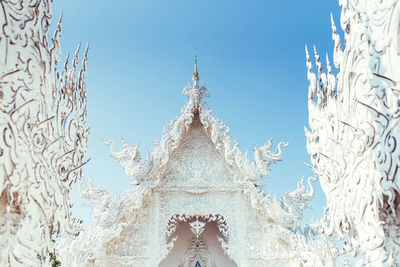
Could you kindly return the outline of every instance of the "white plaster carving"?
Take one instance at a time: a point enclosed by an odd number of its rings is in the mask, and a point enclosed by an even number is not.
[[[400,153],[397,145],[399,118],[400,18],[400,3],[393,0],[338,1],[342,8],[341,23],[345,39],[344,50],[332,18],[332,37],[335,44],[333,62],[339,73],[335,76],[327,56],[327,73],[323,73],[320,56],[314,47],[317,75],[313,74],[310,56],[306,49],[309,86],[308,100],[310,132],[306,130],[308,151],[311,156],[312,166],[327,196],[327,213],[323,223],[325,232],[329,237],[335,233],[347,241],[339,252],[329,239],[320,234],[318,224],[304,230],[300,228],[302,212],[313,195],[312,178],[308,178],[309,192],[301,180],[296,189],[277,201],[257,187],[270,171],[270,165],[281,160],[283,141],[273,153],[271,141],[255,149],[253,161],[249,160],[229,135],[229,129],[215,116],[203,100],[210,95],[206,87],[200,85],[196,58],[192,86],[184,87],[183,94],[189,98],[180,115],[165,127],[165,133],[145,161],[141,161],[139,145],[132,146],[122,139],[123,150],[115,153],[112,141],[105,141],[111,148],[111,153],[133,180],[132,187],[122,196],[113,199],[106,191],[98,189],[91,180],[81,191],[92,211],[94,228],[87,228],[77,220],[69,220],[69,193],[81,173],[87,144],[85,79],[87,59],[86,48],[82,70],[77,70],[79,46],[69,71],[67,58],[61,75],[56,69],[60,56],[61,18],[53,38],[49,37],[48,29],[51,17],[51,2],[46,0],[29,2],[4,0],[0,3],[2,11],[0,41],[1,58],[0,111],[0,177],[1,181],[0,208],[0,266],[33,266],[38,264],[37,255],[46,255],[52,248],[51,239],[68,226],[57,242],[57,252],[63,265],[70,266],[94,265],[99,266],[156,266],[171,252],[179,238],[173,234],[178,229],[170,222],[175,215],[177,221],[197,220],[188,222],[195,236],[188,251],[206,247],[206,240],[200,241],[208,223],[215,223],[220,233],[216,237],[227,257],[239,266],[289,265],[321,266],[333,265],[336,257],[348,251],[365,256],[358,263],[371,266],[400,265],[399,176],[398,172]],[[190,264],[205,257],[195,256]]]
[[[79,45],[72,62],[72,68],[68,69],[68,56],[61,73],[55,68],[60,61],[61,17],[53,37],[48,34],[52,16],[51,2],[46,0],[34,1],[15,1],[3,0],[0,6],[0,55],[0,191],[0,266],[38,266],[37,255],[46,256],[52,249],[52,240],[69,222],[70,194],[72,187],[81,175],[81,169],[85,162],[84,156],[86,151],[89,131],[85,128],[86,116],[86,87],[85,82],[87,59],[87,47],[84,54],[83,67],[78,71]]]
[[[318,75],[313,74],[311,59],[306,48],[308,78],[310,82],[308,99],[310,131],[306,130],[307,140],[307,147],[315,173],[319,177],[321,185],[327,197],[327,207],[325,232],[329,235],[337,234],[348,242],[345,249],[357,255],[360,251],[363,256],[359,263],[371,266],[400,265],[399,226],[399,190],[400,182],[398,170],[400,162],[399,157],[400,150],[397,141],[400,134],[399,121],[399,73],[400,68],[399,43],[400,2],[392,0],[377,0],[355,1],[338,1],[342,8],[341,19],[341,26],[344,32],[345,43],[344,50],[332,18],[332,38],[335,44],[334,51],[334,65],[339,71],[336,77],[332,74],[332,69],[327,58],[327,73],[322,73],[322,64],[315,48],[314,50]]]
[[[227,255],[229,236],[228,225],[226,221],[222,215],[218,214],[214,215],[210,214],[205,216],[193,215],[175,215],[168,221],[166,238],[168,244],[168,248],[169,254],[177,238],[172,236],[176,230],[178,222],[188,222],[190,226],[190,229],[193,234],[195,238],[199,238],[204,231],[206,224],[210,222],[215,222],[221,236],[216,236],[221,245],[221,247]]]
[[[202,265],[200,266],[207,266],[208,258],[209,251],[208,250],[206,241],[202,238],[197,238],[193,237],[190,242],[188,246],[188,248],[185,254],[188,259],[188,266],[193,266],[195,265],[197,261]]]
[[[269,263],[300,264],[312,266],[317,263],[328,265],[333,263],[337,253],[332,245],[313,228],[308,239],[300,229],[302,212],[313,195],[312,178],[308,179],[309,192],[301,180],[296,190],[287,193],[283,199],[278,201],[259,189],[258,183],[268,175],[270,164],[281,160],[283,141],[279,144],[276,152],[272,152],[272,141],[261,147],[256,147],[253,162],[249,162],[246,155],[241,152],[237,143],[231,141],[228,128],[219,120],[214,117],[211,110],[205,103],[203,98],[209,95],[207,89],[198,85],[197,61],[193,77],[194,84],[185,88],[183,94],[189,96],[189,100],[178,117],[165,127],[165,134],[144,162],[140,160],[139,145],[131,146],[124,139],[122,151],[115,152],[111,141],[105,142],[111,146],[112,156],[120,162],[125,171],[133,180],[132,187],[121,197],[114,199],[103,190],[97,189],[92,182],[82,192],[92,210],[95,226],[91,229],[85,229],[76,236],[61,236],[58,248],[60,260],[66,264],[94,264],[98,266],[106,266],[111,262],[120,266],[158,266],[178,244],[179,236],[178,222],[190,223],[195,238],[201,239],[203,227],[215,223],[219,233],[214,240],[222,247],[221,253],[238,266],[264,266]],[[323,251],[318,251],[322,243]]]

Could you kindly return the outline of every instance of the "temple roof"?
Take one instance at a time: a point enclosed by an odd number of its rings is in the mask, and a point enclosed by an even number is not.
[[[269,173],[269,166],[273,163],[281,160],[282,153],[281,147],[288,144],[280,141],[275,152],[271,151],[272,145],[272,141],[270,140],[262,146],[254,146],[254,157],[252,163],[247,157],[247,153],[245,154],[241,151],[237,142],[232,140],[229,134],[229,129],[223,122],[213,115],[211,109],[203,99],[210,96],[208,89],[204,86],[199,86],[199,76],[197,66],[197,56],[195,52],[193,80],[193,84],[186,86],[183,90],[183,95],[188,97],[188,101],[183,107],[180,114],[164,127],[164,133],[160,142],[156,143],[152,152],[148,154],[145,161],[141,162],[140,157],[139,144],[132,146],[126,140],[122,139],[122,149],[119,153],[114,151],[114,145],[113,141],[105,141],[111,148],[111,154],[123,167],[126,174],[134,180],[134,183],[139,183],[143,181],[155,179],[159,169],[167,164],[173,151],[179,146],[185,133],[187,132],[193,121],[194,116],[198,116],[203,127],[217,150],[222,150],[227,164],[236,169],[240,177],[244,181],[250,181],[255,182],[263,180]]]
[[[199,76],[197,68],[197,57],[195,56],[193,84],[183,88],[183,95],[188,96],[188,101],[183,107],[180,114],[165,126],[162,138],[148,154],[146,160],[141,161],[140,156],[139,145],[131,146],[122,138],[122,150],[115,153],[113,141],[106,141],[111,147],[111,154],[123,167],[127,175],[133,179],[132,186],[124,194],[113,199],[105,190],[98,189],[91,180],[88,185],[81,183],[81,195],[86,199],[86,203],[92,210],[92,216],[95,227],[91,230],[81,233],[78,237],[70,236],[63,241],[62,248],[90,242],[90,251],[77,255],[81,261],[89,257],[97,257],[104,248],[113,247],[120,250],[121,246],[131,250],[127,243],[119,244],[124,240],[133,240],[129,234],[134,229],[136,238],[138,233],[132,225],[136,225],[138,218],[143,218],[142,223],[147,225],[153,222],[153,215],[149,216],[150,202],[154,204],[158,201],[164,206],[158,206],[160,214],[165,215],[160,225],[170,219],[171,214],[199,215],[224,213],[227,217],[237,208],[225,211],[227,199],[237,199],[243,201],[247,215],[252,214],[258,218],[277,236],[283,235],[297,241],[301,236],[292,229],[299,229],[303,210],[313,195],[310,177],[308,181],[311,190],[307,191],[302,180],[298,184],[297,189],[286,193],[281,200],[274,199],[256,185],[267,176],[270,164],[279,161],[282,155],[281,148],[286,143],[280,142],[275,153],[271,151],[272,142],[268,141],[265,145],[255,148],[253,162],[239,148],[239,144],[231,139],[228,127],[214,115],[203,99],[210,94],[204,86],[199,86]],[[167,256],[170,246],[165,244],[165,237],[161,234],[163,245],[163,253]],[[272,238],[268,233],[265,238]],[[129,235],[120,234],[124,231]],[[128,235],[128,239],[121,238]],[[143,217],[146,213],[149,217]],[[147,236],[142,240],[148,240]]]

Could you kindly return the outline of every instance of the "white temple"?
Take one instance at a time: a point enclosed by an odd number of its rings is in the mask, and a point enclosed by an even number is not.
[[[259,188],[260,183],[268,174],[270,164],[280,160],[284,143],[280,143],[275,153],[271,151],[272,142],[260,147],[255,147],[254,161],[250,162],[228,135],[229,129],[211,114],[211,109],[204,103],[204,97],[209,95],[207,88],[199,86],[196,58],[192,86],[184,87],[183,94],[189,98],[180,115],[165,128],[165,134],[144,162],[140,161],[139,146],[131,146],[122,140],[123,150],[119,152],[114,151],[112,142],[107,142],[111,147],[112,156],[123,166],[125,173],[133,179],[133,186],[122,198],[114,200],[104,191],[95,188],[92,181],[88,188],[82,188],[82,194],[89,200],[95,225],[93,229],[82,230],[77,237],[73,235],[64,238],[58,245],[60,260],[68,265],[121,266],[158,266],[162,267],[177,266],[194,267],[203,266],[263,266],[270,265],[289,266],[306,264],[333,265],[335,255],[325,240],[318,239],[315,231],[309,230],[307,238],[300,229],[301,215],[307,201],[313,197],[313,190],[307,192],[301,182],[295,191],[287,193],[281,201],[273,199]]]
[[[139,145],[132,146],[122,139],[123,150],[115,153],[112,141],[108,141],[112,154],[132,180],[132,185],[123,196],[113,199],[106,191],[98,189],[91,180],[81,191],[92,211],[94,227],[86,227],[78,220],[69,218],[70,193],[84,166],[89,132],[86,126],[86,96],[85,83],[87,56],[86,50],[81,71],[77,67],[79,47],[68,70],[68,56],[61,74],[55,69],[60,60],[61,18],[52,39],[48,31],[52,14],[50,0],[27,1],[19,0],[2,0],[0,7],[0,119],[0,266],[58,266],[61,261],[62,266],[182,266],[187,267],[222,266],[334,266],[341,257],[343,265],[348,264],[345,257],[349,253],[359,257],[358,266],[400,266],[400,150],[397,141],[400,136],[400,2],[393,0],[340,0],[342,28],[345,42],[341,43],[335,24],[332,19],[332,38],[334,42],[334,65],[339,72],[335,77],[327,56],[327,73],[324,73],[319,54],[314,48],[317,76],[307,49],[309,128],[306,132],[307,146],[315,176],[308,179],[308,190],[300,180],[296,189],[277,201],[259,187],[268,174],[270,165],[280,160],[284,143],[279,143],[274,153],[271,142],[255,148],[253,161],[249,161],[229,135],[229,129],[214,116],[204,100],[209,94],[207,88],[199,86],[196,58],[192,86],[184,87],[183,94],[189,98],[179,116],[166,126],[164,135],[144,161],[140,159]],[[301,225],[302,212],[313,195],[312,181],[318,179],[327,197],[326,211],[321,221],[302,230]]]

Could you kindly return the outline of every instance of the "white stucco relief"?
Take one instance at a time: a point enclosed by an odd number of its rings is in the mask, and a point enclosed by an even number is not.
[[[336,77],[332,72],[332,68],[327,56],[326,61],[327,72],[323,73],[323,67],[319,54],[314,50],[317,75],[313,73],[311,59],[308,51],[306,51],[309,85],[308,105],[310,130],[306,130],[308,151],[311,157],[312,166],[327,197],[327,201],[325,233],[330,236],[338,235],[345,242],[343,249],[356,255],[361,254],[358,264],[369,266],[400,266],[400,221],[399,216],[400,186],[399,159],[400,151],[397,141],[400,134],[399,121],[400,117],[399,94],[400,52],[399,48],[400,2],[392,0],[374,0],[356,1],[338,1],[342,9],[340,23],[345,38],[342,44],[332,16],[332,38],[334,42],[333,62],[338,71]]]
[[[57,22],[54,33],[51,37],[49,27],[52,19],[51,2],[47,0],[29,1],[15,1],[5,0],[0,2],[0,220],[0,266],[35,266],[39,264],[38,257],[44,257],[53,251],[53,239],[62,231],[68,228],[71,202],[70,195],[73,185],[81,177],[82,169],[86,162],[85,153],[87,149],[89,130],[86,126],[86,86],[85,81],[89,49],[85,50],[81,70],[79,66],[80,45],[69,64],[69,55],[60,69],[61,53],[60,45],[62,17]]]
[[[59,240],[60,257],[63,262],[85,265],[108,266],[111,262],[123,266],[156,266],[178,252],[174,248],[180,242],[179,235],[170,223],[171,218],[180,218],[179,223],[187,223],[187,235],[193,235],[190,239],[195,238],[195,245],[202,237],[205,244],[217,240],[222,254],[235,266],[252,266],[306,264],[332,264],[337,254],[328,241],[318,234],[317,227],[304,234],[300,228],[302,212],[313,195],[312,178],[308,179],[309,190],[300,182],[297,189],[287,193],[283,199],[276,200],[264,192],[257,186],[269,173],[271,164],[281,160],[282,150],[287,144],[281,142],[273,153],[271,140],[261,147],[255,147],[254,158],[251,162],[229,135],[229,128],[220,120],[213,116],[211,110],[204,101],[204,97],[209,96],[208,89],[198,84],[199,77],[196,62],[192,86],[184,87],[183,94],[190,98],[183,108],[181,114],[165,127],[165,134],[144,161],[140,160],[139,145],[132,146],[122,139],[123,151],[115,152],[112,141],[106,141],[111,147],[111,154],[124,168],[126,174],[133,179],[132,188],[121,197],[113,199],[105,191],[97,189],[91,181],[82,191],[92,209],[95,226],[91,229],[82,229],[78,236],[64,236]],[[206,238],[200,233],[196,241],[196,236],[190,229],[190,223],[194,223],[194,218],[199,218],[205,229],[216,223],[220,236],[210,237],[208,229]],[[223,218],[223,225],[218,222],[212,218]],[[91,244],[90,240],[96,240],[96,245]],[[75,253],[63,254],[67,250]],[[182,257],[187,253],[181,250]]]
[[[183,95],[189,98],[180,115],[165,127],[165,133],[145,160],[141,161],[139,145],[132,146],[122,139],[123,150],[115,152],[112,141],[105,142],[111,146],[111,153],[132,180],[132,187],[123,195],[113,199],[105,190],[99,190],[91,180],[81,191],[92,211],[94,226],[90,228],[69,217],[70,193],[84,166],[89,132],[86,126],[86,77],[87,49],[84,54],[82,70],[78,70],[79,46],[69,69],[68,56],[60,74],[57,70],[60,56],[61,17],[52,39],[49,34],[51,19],[51,0],[17,1],[3,0],[1,4],[0,58],[0,132],[0,227],[0,266],[32,266],[50,263],[36,259],[53,251],[53,239],[63,230],[56,244],[57,255],[64,266],[156,266],[176,256],[180,265],[190,266],[197,262],[203,266],[225,265],[254,266],[322,266],[333,265],[337,256],[348,252],[363,254],[358,264],[370,266],[400,265],[399,178],[399,150],[397,144],[399,133],[399,84],[398,77],[400,62],[400,3],[394,0],[339,0],[342,11],[340,24],[344,32],[344,45],[332,20],[334,47],[333,64],[340,72],[335,76],[327,56],[327,72],[323,74],[320,56],[314,48],[317,75],[313,73],[310,55],[306,50],[309,85],[309,131],[307,130],[307,147],[314,170],[327,197],[327,209],[323,220],[325,236],[320,234],[318,224],[303,230],[300,226],[302,212],[313,195],[311,182],[317,178],[308,179],[309,191],[300,181],[297,188],[277,201],[256,186],[269,174],[271,164],[280,160],[285,143],[279,143],[275,152],[271,142],[256,148],[251,162],[229,135],[229,128],[214,116],[203,99],[210,95],[206,86],[200,86],[196,59],[192,85],[184,88]],[[339,251],[327,238],[336,235],[346,241]],[[171,228],[171,218],[176,218],[178,226]]]

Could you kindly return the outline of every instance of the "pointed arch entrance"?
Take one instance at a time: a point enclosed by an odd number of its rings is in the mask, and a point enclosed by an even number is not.
[[[159,267],[173,266],[186,267],[209,267],[220,266],[235,267],[238,265],[226,254],[226,250],[229,240],[229,236],[228,227],[226,222],[221,214],[203,216],[195,215],[191,216],[183,215],[174,215],[169,221],[167,227],[166,241],[170,248],[169,254],[160,262]]]

